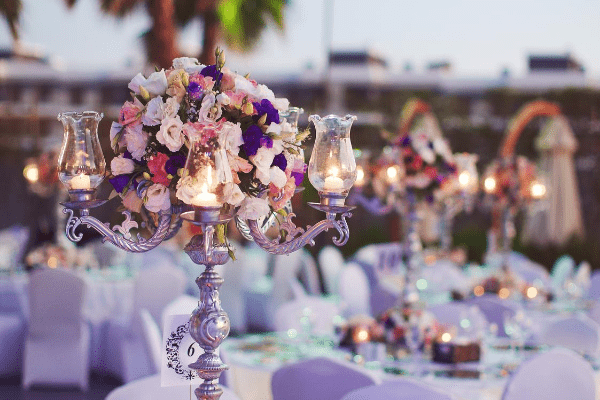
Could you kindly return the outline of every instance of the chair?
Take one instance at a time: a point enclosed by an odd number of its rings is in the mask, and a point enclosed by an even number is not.
[[[161,376],[158,374],[148,377],[136,380],[115,389],[108,394],[105,400],[143,400],[190,399],[190,385],[161,387]],[[222,386],[223,394],[219,400],[239,400],[239,397],[229,388]],[[191,392],[198,386],[194,385]]]
[[[30,318],[28,331],[25,343],[22,384],[26,390],[33,384],[66,385],[76,385],[83,390],[88,389],[88,369],[90,328],[84,321],[82,309],[85,287],[83,279],[67,271],[49,269],[36,272],[30,276],[29,287]]]
[[[344,258],[338,247],[327,245],[318,253],[318,262],[323,277],[324,287],[327,294],[338,294],[338,290],[337,286],[339,275],[344,266]]]
[[[23,349],[26,333],[26,319],[23,311],[24,305],[19,293],[19,289],[12,280],[7,280],[0,281],[0,361],[0,376],[8,376],[20,374],[22,369],[23,353]]]
[[[175,299],[182,295],[185,289],[185,275],[182,270],[167,264],[154,266],[140,269],[136,279],[134,291],[134,304],[132,318],[128,321],[113,321],[109,324],[107,337],[108,342],[106,364],[103,369],[110,374],[120,377],[125,383],[146,376],[151,375],[154,368],[144,340],[142,328],[143,324],[140,311],[145,308],[154,321],[162,321],[162,314],[165,307]]]
[[[147,352],[150,356],[150,360],[154,368],[154,373],[161,373],[161,364],[162,352],[161,354],[162,343],[161,330],[150,314],[145,308],[140,311],[140,318],[142,322],[142,329],[145,347]]]
[[[587,295],[590,288],[591,282],[591,265],[586,261],[582,261],[577,268],[573,276],[573,282],[580,291],[581,295]]]
[[[587,295],[587,298],[593,299],[600,300],[600,271],[596,269],[591,275],[590,284]]]
[[[162,331],[165,325],[165,321],[167,316],[172,315],[181,315],[186,314],[190,315],[199,304],[199,296],[195,297],[185,294],[179,296],[165,307],[162,313],[160,330]]]
[[[353,390],[379,383],[377,379],[365,370],[346,362],[324,358],[315,358],[284,366],[274,372],[271,383],[273,400],[337,400]]]
[[[320,297],[312,296],[305,296],[279,306],[275,314],[275,330],[280,332],[295,329],[300,332],[310,329],[312,333],[327,334],[333,335],[334,331],[334,318],[339,315],[339,308],[332,302]]]
[[[589,363],[580,356],[568,349],[557,348],[538,355],[524,362],[510,378],[504,390],[502,400],[526,400],[533,399],[556,400],[592,400],[596,399],[594,373]]]
[[[355,315],[371,315],[370,297],[371,298],[369,283],[367,278],[362,268],[354,262],[349,262],[342,270],[339,275],[338,288],[342,310],[344,317],[349,318]]]
[[[245,270],[247,266],[247,258],[242,251],[236,250],[236,261],[230,260],[221,267],[220,273],[224,280],[224,284],[220,287],[220,297],[223,309],[228,313],[230,320],[232,332],[241,333],[245,333],[247,328],[245,300],[244,294],[246,287],[245,274]]]
[[[541,335],[540,340],[542,344],[565,347],[585,355],[594,356],[598,356],[600,347],[600,325],[589,317],[585,316],[578,316],[576,317],[567,317],[547,325],[544,329]]]
[[[351,392],[344,396],[342,400],[430,400],[452,400],[452,397],[434,389],[422,385],[418,383],[412,382],[405,380],[395,380],[384,382],[379,385],[368,386]]]

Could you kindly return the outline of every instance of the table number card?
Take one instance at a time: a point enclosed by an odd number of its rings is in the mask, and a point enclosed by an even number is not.
[[[164,322],[161,362],[161,386],[198,385],[203,382],[195,370],[191,370],[188,366],[191,363],[196,361],[198,357],[203,351],[190,335],[189,330],[189,314],[183,315],[169,315]]]

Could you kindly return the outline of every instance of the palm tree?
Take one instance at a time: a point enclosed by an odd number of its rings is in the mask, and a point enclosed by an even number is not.
[[[174,58],[178,57],[179,53],[176,43],[176,27],[174,21],[174,0],[100,0],[102,11],[118,18],[122,18],[128,15],[138,7],[144,5],[152,20],[152,26],[149,31],[144,34],[147,56],[149,62],[163,68],[169,68]],[[71,8],[76,4],[77,0],[64,0],[68,7]]]
[[[279,30],[283,30],[284,8],[288,0],[175,0],[175,16],[178,23],[183,26],[187,24],[197,17],[201,18],[203,22],[202,50],[199,58],[201,62],[208,65],[215,63],[215,52],[220,36],[224,37],[226,44],[231,48],[238,51],[248,51],[255,45],[271,19]]]
[[[8,23],[11,34],[13,41],[13,47],[15,47],[18,42],[19,38],[19,34],[18,25],[22,8],[22,4],[21,0],[2,0],[0,3],[0,14],[2,14]]]

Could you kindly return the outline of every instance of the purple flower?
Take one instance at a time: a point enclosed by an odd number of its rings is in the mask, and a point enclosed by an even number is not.
[[[401,146],[406,147],[408,147],[411,143],[411,138],[407,135],[401,139]]]
[[[267,116],[266,125],[270,125],[272,122],[280,124],[279,113],[268,99],[264,99],[259,103],[254,101],[253,104],[257,113],[253,118],[256,123],[265,113]]]
[[[279,167],[284,172],[287,166],[287,160],[282,152],[274,157],[273,161],[271,165],[271,166],[275,166]]]
[[[126,150],[123,154],[123,157],[127,159],[133,159],[134,163],[138,165],[145,166],[147,163],[147,161],[142,158],[142,159],[138,161],[139,160],[134,159],[133,158],[131,153],[130,152]]]
[[[292,172],[291,175],[295,180],[295,182],[296,186],[300,186],[302,183],[305,175],[303,173],[297,172]]]
[[[262,131],[259,127],[255,125],[251,125],[247,130],[243,132],[242,137],[244,141],[243,148],[247,156],[252,156],[256,154],[259,147],[261,147],[261,138],[264,136]]]
[[[130,180],[132,176],[131,174],[121,174],[123,175],[118,175],[113,178],[110,178],[109,181],[112,185],[117,193],[122,193],[125,187],[126,187]]]
[[[202,75],[206,77],[212,77],[215,82],[215,84],[217,84],[221,81],[223,74],[217,69],[216,65],[209,65],[202,69],[200,73]]]
[[[271,136],[263,135],[260,140],[260,143],[261,147],[272,148],[273,144],[273,140],[269,137]]]
[[[172,156],[166,161],[165,166],[165,170],[168,174],[175,175],[177,174],[178,169],[183,168],[185,164],[186,160],[186,156],[183,155],[179,153]]]
[[[202,87],[196,82],[192,81],[191,81],[188,86],[187,91],[190,98],[190,99],[194,100],[198,100],[202,97],[203,91]]]

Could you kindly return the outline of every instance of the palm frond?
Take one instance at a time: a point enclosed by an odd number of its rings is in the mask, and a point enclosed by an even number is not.
[[[22,9],[22,4],[21,0],[4,0],[0,2],[0,14],[4,15],[5,18],[9,26],[13,39],[16,40],[19,38],[19,30],[18,28],[20,16]]]

